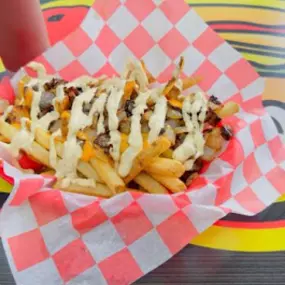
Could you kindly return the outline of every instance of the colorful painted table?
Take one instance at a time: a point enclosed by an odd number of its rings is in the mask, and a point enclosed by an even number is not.
[[[285,220],[285,197],[281,197],[273,206],[254,217],[245,217],[237,215],[230,215],[217,223],[197,238],[179,254],[162,266],[141,280],[136,284],[270,284],[285,284]],[[187,0],[196,10],[216,31],[239,51],[256,69],[266,82],[266,87],[263,97],[263,103],[272,117],[281,135],[284,136],[285,104],[285,1],[271,0],[233,0],[229,1],[223,0]],[[93,0],[41,0],[42,6],[52,44],[63,37],[75,28],[82,20]],[[0,248],[0,285],[14,284],[13,279],[9,271],[3,251]],[[0,179],[0,191],[9,193],[11,186],[6,182]],[[0,64],[0,77],[6,74],[4,66]],[[8,194],[2,193],[0,197],[0,201],[4,201]]]

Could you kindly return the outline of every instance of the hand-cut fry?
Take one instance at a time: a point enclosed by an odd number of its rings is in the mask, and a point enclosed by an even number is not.
[[[44,176],[55,176],[55,171],[53,170],[47,170],[49,171],[45,171],[41,173],[40,174]]]
[[[238,112],[239,112],[239,105],[237,103],[230,101],[225,104],[220,108],[216,109],[215,112],[220,118],[223,118],[228,117]]]
[[[61,115],[62,122],[61,123],[61,132],[63,137],[67,137],[68,131],[68,127],[70,116],[70,112],[68,111],[64,111]]]
[[[126,191],[135,192],[143,193],[147,193],[148,192],[142,189],[128,188],[126,188]]]
[[[104,153],[104,149],[103,151],[99,146],[95,145],[94,146],[94,158],[95,158],[103,162],[108,163],[111,165],[113,164],[112,160]]]
[[[85,176],[85,177],[94,179],[98,182],[102,182],[101,178],[98,176],[96,172],[90,164],[81,160],[78,164],[77,166],[77,170]],[[40,128],[37,128],[35,134],[35,140],[43,147],[49,150],[50,146],[50,136],[47,132]],[[55,139],[55,146],[58,157],[62,157],[63,153],[63,143]]]
[[[10,140],[2,135],[0,135],[0,141],[6,143],[10,143]]]
[[[185,90],[197,84],[202,81],[202,78],[200,77],[188,77],[183,79],[182,78],[183,86],[183,90]]]
[[[119,176],[116,172],[114,168],[108,163],[103,161],[96,158],[94,158],[90,160],[91,164],[96,171],[99,176],[106,184],[109,187],[113,194],[119,193],[124,191],[125,189],[125,184],[124,182]]]
[[[170,92],[175,85],[177,79],[175,77],[171,78],[170,82],[169,80],[163,91],[163,94],[166,95]]]
[[[91,142],[89,141],[85,141],[83,147],[81,159],[86,162],[88,162],[91,158],[95,156],[93,147]]]
[[[20,124],[22,118],[30,118],[29,110],[26,106],[20,105],[18,106],[13,106],[13,108],[11,112],[7,115],[7,122],[11,124]]]
[[[77,184],[71,183],[68,187],[64,188],[62,187],[61,182],[63,181],[59,180],[53,185],[53,188],[57,189],[61,189],[63,191],[92,196],[96,196],[108,198],[112,196],[112,193],[110,189],[105,185],[98,183],[97,182],[96,187],[90,187],[82,186]]]
[[[168,102],[172,107],[182,109],[182,104],[183,106],[182,102],[176,99],[171,99],[169,100],[168,101]]]
[[[185,168],[183,164],[180,162],[176,160],[166,158],[156,157],[158,158],[154,158],[151,162],[145,169],[147,172],[162,175],[176,177],[180,177],[185,172]]]
[[[222,147],[223,143],[223,139],[221,135],[221,131],[220,128],[214,128],[213,130],[206,135],[205,140],[206,138],[205,145],[208,147],[216,151],[219,151]]]
[[[33,91],[29,88],[28,87],[26,91],[25,89],[24,97],[25,105],[26,106],[30,108],[32,104],[33,96]]]
[[[129,146],[128,141],[128,135],[127,135],[123,133],[121,133],[120,138],[121,136],[120,149],[120,153],[123,153],[128,147]]]
[[[47,166],[51,167],[49,161],[49,152],[44,148],[36,142],[33,142],[29,148],[23,148],[23,150],[34,158],[42,163]],[[18,130],[12,126],[2,120],[0,120],[0,133],[6,138],[10,140],[18,133]]]
[[[126,82],[124,90],[124,100],[126,100],[130,99],[131,96],[134,89],[135,89],[136,83],[135,81],[129,81],[127,82]]]
[[[151,176],[144,172],[142,172],[134,178],[134,180],[137,184],[141,186],[150,193],[155,194],[164,194],[168,193],[168,192],[165,187],[164,187],[158,182],[153,178]]]
[[[129,147],[128,140],[129,136],[125,134],[121,133],[121,140],[120,149],[120,153],[122,153]],[[142,135],[143,139],[143,149],[147,148],[148,147],[149,147],[148,139],[148,135],[147,133],[143,133]]]
[[[19,105],[23,103],[24,101],[25,85],[30,81],[30,77],[28,76],[24,76],[19,82],[17,88],[18,86],[17,90],[18,88],[16,96],[15,105]]]
[[[151,174],[152,177],[168,189],[172,192],[174,193],[184,191],[186,190],[186,186],[185,185],[180,179],[173,177],[159,175],[155,174]]]
[[[173,150],[171,149],[167,149],[166,151],[161,154],[161,156],[166,158],[173,159]]]
[[[94,168],[88,163],[83,161],[79,161],[77,166],[77,170],[87,178],[96,180],[96,182],[103,183],[104,185],[103,181],[98,175]]]
[[[147,76],[149,84],[154,83],[156,81],[152,74],[149,72],[145,65],[144,61],[142,60],[140,61],[143,68]]]
[[[130,172],[127,177],[123,180],[127,183],[131,181],[133,179],[150,163],[152,159],[158,156],[169,148],[170,148],[171,144],[171,143],[168,139],[164,137],[160,137],[160,138],[148,147],[141,151],[134,161],[133,164],[132,168]]]

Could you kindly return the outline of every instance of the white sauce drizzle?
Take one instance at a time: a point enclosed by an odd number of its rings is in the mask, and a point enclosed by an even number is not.
[[[124,90],[122,88],[116,89],[118,88],[111,88],[110,93],[107,104],[108,118],[108,122],[110,133],[110,145],[112,145],[112,147],[110,150],[110,154],[114,160],[115,162],[119,160],[120,156],[120,150],[121,138],[119,130],[118,132],[119,120],[117,116],[117,111],[119,107],[120,102],[124,94]]]
[[[72,184],[76,184],[79,185],[83,187],[88,187],[95,188],[96,186],[96,181],[94,179],[76,178],[72,179],[68,178],[64,178],[61,182],[61,183],[60,187],[64,189],[69,187],[71,183]]]
[[[10,113],[13,109],[13,105],[9,106],[8,107],[5,111],[1,117],[1,120],[4,121],[5,121]]]
[[[36,72],[37,72],[37,76],[38,78],[42,78],[46,77],[46,69],[44,65],[40,63],[36,62],[32,61],[34,62],[30,62],[27,66],[29,68],[30,68]]]
[[[131,129],[130,134],[128,140],[129,146],[121,156],[120,164],[118,169],[119,175],[123,177],[127,176],[130,171],[132,167],[133,161],[138,154],[143,148],[143,138],[141,132],[141,122],[140,124],[142,114],[143,114],[145,109],[147,109],[147,101],[151,93],[152,92],[146,92],[144,93],[140,93],[138,97],[135,100],[135,107],[133,110],[131,120]]]
[[[156,103],[154,111],[149,121],[150,133],[149,131],[148,141],[149,143],[153,143],[159,136],[161,130],[164,128],[166,115],[167,111],[167,99],[162,94],[156,101]]]
[[[99,114],[99,117],[97,125],[97,133],[98,135],[105,132],[104,119],[104,109],[107,99],[107,95],[108,94],[104,93],[100,95],[100,96],[96,101],[96,110]]]
[[[148,84],[149,84],[147,76],[140,61],[133,61],[130,59],[126,65],[126,68],[123,77],[131,81],[135,81],[139,84],[140,90],[141,91],[145,92],[147,89]]]
[[[50,145],[49,152],[49,162],[51,166],[55,169],[57,168],[57,154],[56,150],[55,139],[57,136],[61,136],[61,130],[59,129],[51,135],[49,141],[49,147]]]
[[[27,130],[26,124],[28,120],[27,118],[21,118],[21,130],[15,134],[15,135],[12,139],[10,144],[9,147],[11,153],[14,157],[18,157],[20,149],[22,149],[29,150],[34,140],[34,136]]]
[[[196,159],[203,154],[205,141],[203,137],[203,124],[206,116],[207,106],[207,102],[205,96],[201,91],[197,93],[186,97],[183,103],[182,111],[183,117],[188,133],[185,139],[181,145],[173,151],[173,158],[184,163],[186,170],[190,170],[193,166]],[[198,115],[199,111],[201,113]]]

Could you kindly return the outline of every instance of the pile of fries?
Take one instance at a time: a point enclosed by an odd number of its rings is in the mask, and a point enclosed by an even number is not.
[[[222,119],[239,111],[239,106],[233,102],[223,104],[214,96],[207,97],[203,92],[193,93],[186,91],[201,79],[192,77],[181,79],[180,75],[183,69],[184,60],[182,57],[170,80],[164,84],[159,84],[146,68],[142,61],[129,61],[122,76],[109,78],[105,77],[95,78],[84,76],[70,82],[47,75],[43,67],[35,62],[29,66],[38,72],[37,79],[26,76],[19,81],[15,104],[7,108],[0,120],[0,141],[16,157],[24,153],[33,161],[39,162],[42,167],[34,172],[40,174],[57,176],[54,188],[66,191],[102,197],[110,197],[124,191],[141,191],[155,194],[174,193],[186,190],[202,168],[204,162],[213,160],[224,145],[232,136],[230,127],[222,125]]]

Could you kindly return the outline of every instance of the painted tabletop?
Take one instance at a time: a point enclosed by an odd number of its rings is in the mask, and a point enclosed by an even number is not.
[[[272,206],[256,216],[252,217],[247,217],[236,215],[230,215],[218,222],[194,240],[180,253],[162,266],[140,280],[136,284],[251,284],[285,284],[285,197],[283,197]],[[266,86],[263,96],[263,103],[272,117],[281,135],[284,136],[285,123],[285,1],[277,0],[219,0],[187,0],[206,22],[234,47],[254,66],[261,76],[265,78]],[[55,43],[77,27],[85,15],[93,0],[41,0],[45,20],[47,25],[51,43]],[[14,285],[2,248],[0,248],[0,285]],[[12,188],[5,182],[0,180],[0,191],[8,191]],[[4,202],[8,194],[0,193],[0,202]],[[4,66],[0,63],[0,77],[5,75]]]

